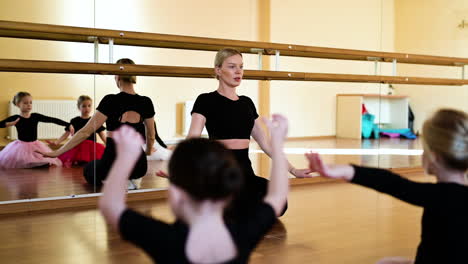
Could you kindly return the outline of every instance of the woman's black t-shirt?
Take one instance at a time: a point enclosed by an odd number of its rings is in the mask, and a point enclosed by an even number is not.
[[[210,139],[220,140],[225,139],[249,139],[256,119],[259,118],[254,104],[250,98],[246,96],[239,96],[239,99],[234,101],[214,91],[209,93],[200,94],[195,101],[191,114],[196,113],[203,115],[206,119],[205,125]]]
[[[145,119],[154,117],[155,113],[153,104],[150,98],[136,94],[130,94],[123,92],[106,95],[101,101],[96,109],[107,117],[106,124],[107,131],[113,131],[119,128],[122,124],[126,124],[134,128],[145,138],[145,127],[143,122]],[[122,123],[121,120],[123,114],[131,111],[135,112],[140,115],[140,119],[138,123]]]

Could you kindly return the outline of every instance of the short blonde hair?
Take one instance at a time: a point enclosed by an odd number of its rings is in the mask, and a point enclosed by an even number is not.
[[[228,58],[235,55],[240,55],[242,58],[242,56],[241,52],[235,49],[231,48],[225,48],[218,51],[215,57],[214,63],[214,67],[221,67],[224,61]],[[218,77],[216,74],[216,79],[218,79]]]
[[[130,75],[120,75],[120,80],[122,80],[124,82],[136,84],[136,76]],[[117,60],[116,64],[130,64],[134,65],[135,63],[134,61],[128,58],[124,58]]]
[[[466,171],[468,170],[468,116],[465,112],[453,109],[439,109],[432,117],[425,121],[423,128],[423,140],[426,148],[441,157],[441,158],[447,167],[457,170]]]

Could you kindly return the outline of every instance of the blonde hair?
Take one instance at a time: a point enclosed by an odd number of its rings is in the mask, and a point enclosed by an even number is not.
[[[224,61],[228,58],[235,55],[240,55],[242,58],[242,56],[241,52],[235,49],[231,48],[225,48],[218,51],[215,57],[214,64],[215,68],[217,67],[221,67]],[[216,74],[216,79],[218,79],[218,77]]]
[[[136,76],[130,75],[120,75],[120,80],[124,82],[136,84]],[[116,64],[130,64],[134,65],[135,63],[134,61],[128,58],[124,58],[117,60]]]
[[[453,169],[464,171],[464,172],[468,170],[468,114],[462,111],[451,109],[440,109],[429,119],[424,122],[423,129],[423,138],[425,147],[439,156],[440,156],[446,166]]]
[[[18,104],[24,97],[31,96],[31,94],[27,92],[19,92],[15,95],[14,96],[12,100],[12,102],[16,107]]]
[[[79,110],[80,106],[83,102],[88,100],[92,102],[92,101],[91,97],[90,97],[86,95],[83,95],[79,96],[79,97],[77,101],[77,106]]]

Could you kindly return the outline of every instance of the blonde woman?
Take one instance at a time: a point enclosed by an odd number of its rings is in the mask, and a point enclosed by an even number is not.
[[[250,98],[246,96],[238,96],[236,89],[241,83],[243,76],[243,58],[241,53],[234,49],[225,48],[219,51],[216,55],[214,65],[215,74],[218,81],[218,89],[210,93],[206,93],[199,95],[195,102],[192,112],[192,119],[190,128],[188,138],[199,137],[205,125],[210,138],[218,141],[231,150],[244,173],[246,177],[246,183],[240,195],[239,201],[237,203],[239,211],[245,212],[250,206],[262,200],[267,192],[268,181],[264,178],[256,176],[252,168],[248,155],[251,136],[258,143],[260,147],[267,155],[271,157],[271,149],[266,136],[262,128],[260,119],[254,104]],[[296,177],[307,177],[310,171],[307,169],[295,169],[292,165],[288,163],[288,171]],[[286,211],[287,205],[286,204],[283,213]]]

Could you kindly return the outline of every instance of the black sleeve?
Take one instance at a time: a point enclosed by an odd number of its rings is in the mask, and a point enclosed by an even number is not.
[[[70,124],[74,126],[74,129],[76,129],[75,123],[76,117],[70,120]],[[70,130],[69,126],[67,126],[63,129],[68,132],[70,131]]]
[[[155,255],[156,251],[165,252],[168,239],[171,238],[171,226],[168,224],[158,220],[140,214],[130,209],[126,209],[122,214],[119,220],[119,230],[122,238],[132,243],[141,248],[150,255]]]
[[[444,195],[448,186],[441,184],[424,183],[414,182],[402,177],[387,170],[382,169],[362,167],[353,165],[355,172],[352,182],[364,186],[374,189],[380,192],[388,194],[408,203],[419,206],[426,207],[436,206],[439,205],[446,195]]]
[[[257,119],[259,116],[256,109],[255,105],[252,100],[248,97],[246,97],[248,100],[251,110],[253,114],[254,119]]]
[[[20,117],[18,115],[14,115],[12,116],[11,116],[1,121],[0,122],[0,128],[4,128],[6,127],[6,123],[9,122],[15,121],[15,120]]]
[[[96,109],[107,117],[109,117],[113,111],[115,111],[116,110],[112,107],[112,103],[114,95],[112,94],[108,94],[101,100],[97,108]]]
[[[202,115],[206,118],[208,117],[209,105],[208,98],[208,94],[200,94],[195,101],[193,108],[191,111],[191,116],[193,113],[197,113]]]
[[[252,213],[239,228],[239,232],[243,232],[239,242],[243,250],[250,251],[254,249],[267,232],[269,232],[277,220],[277,218],[273,208],[268,204],[262,201],[255,210],[252,210]]]
[[[145,104],[144,113],[142,114],[142,118],[145,119],[154,117],[155,113],[154,106],[152,100],[148,97],[144,97],[145,99]]]
[[[43,115],[42,114],[34,113],[34,114],[39,122],[49,123],[53,123],[61,126],[65,126],[66,127],[70,125],[71,124],[60,119]]]

